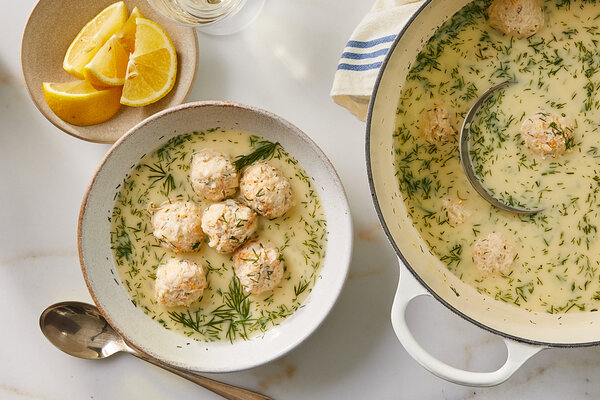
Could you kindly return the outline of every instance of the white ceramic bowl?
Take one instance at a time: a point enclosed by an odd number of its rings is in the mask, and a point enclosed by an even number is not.
[[[302,342],[319,326],[333,306],[343,286],[349,266],[353,236],[349,208],[343,187],[332,165],[316,144],[297,128],[286,121],[268,112],[239,104],[220,102],[199,102],[186,104],[166,110],[148,118],[133,128],[114,145],[99,166],[86,192],[81,208],[78,231],[78,247],[83,274],[94,301],[112,326],[134,347],[166,363],[195,372],[230,372],[254,367],[280,357]],[[316,184],[328,224],[328,239],[325,259],[321,269],[321,275],[301,309],[259,338],[247,341],[206,343],[191,340],[183,335],[165,329],[132,304],[128,293],[121,283],[115,265],[111,248],[109,219],[111,215],[118,186],[143,156],[158,148],[176,135],[209,129],[215,127],[241,130],[259,135],[271,141],[278,141],[289,154],[297,159]]]

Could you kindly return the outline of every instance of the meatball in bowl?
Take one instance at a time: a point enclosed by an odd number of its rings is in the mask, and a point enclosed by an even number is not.
[[[197,102],[166,110],[145,120],[121,138],[108,153],[97,170],[85,195],[81,209],[78,233],[79,254],[84,277],[94,301],[109,322],[132,346],[168,364],[194,372],[228,372],[250,368],[278,358],[302,342],[321,324],[333,306],[344,284],[349,265],[352,243],[352,225],[344,189],[334,169],[320,149],[296,127],[268,112],[250,107],[226,102]]]

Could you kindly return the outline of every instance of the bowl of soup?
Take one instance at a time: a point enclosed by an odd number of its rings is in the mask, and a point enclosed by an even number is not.
[[[275,359],[299,344],[319,326],[333,306],[343,286],[350,261],[352,228],[349,210],[343,187],[332,165],[315,143],[297,128],[279,117],[260,109],[228,102],[196,102],[169,109],[150,117],[133,128],[111,148],[94,175],[82,203],[78,233],[79,254],[84,277],[94,301],[112,326],[121,333],[132,346],[166,363],[195,372],[225,372],[250,368]]]

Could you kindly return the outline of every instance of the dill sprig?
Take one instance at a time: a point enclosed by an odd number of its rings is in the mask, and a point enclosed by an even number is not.
[[[229,290],[223,293],[223,299],[224,303],[213,310],[210,314],[210,320],[207,320],[208,316],[201,314],[199,310],[194,314],[188,312],[169,312],[169,316],[171,320],[197,332],[205,335],[218,338],[218,333],[222,331],[224,326],[227,326],[226,338],[232,343],[238,336],[245,340],[248,340],[247,327],[254,323],[254,320],[250,318],[250,310],[251,302],[249,298],[249,294],[245,293],[241,284],[236,275],[229,284]]]
[[[460,263],[462,259],[462,246],[461,244],[457,244],[451,249],[450,249],[449,253],[440,257],[440,260],[447,263],[449,267],[450,266],[455,263],[456,265],[460,264]]]
[[[294,285],[294,291],[295,299],[297,299],[302,293],[306,291],[306,290],[309,286],[311,282],[310,280],[305,280],[307,281],[299,280],[301,281],[297,284],[299,285]]]
[[[189,309],[184,312],[169,312],[168,314],[171,320],[204,335],[204,336],[213,340],[218,340],[220,332],[222,331],[221,324],[225,321],[219,320],[214,317],[207,321],[206,315],[201,314],[200,310],[197,310],[192,314]]]
[[[123,263],[123,260],[130,260],[133,252],[133,247],[124,218],[121,216],[119,217],[120,223],[117,225],[115,225],[115,230],[111,234],[111,247],[113,250],[118,263]]]
[[[247,328],[253,321],[250,317],[250,305],[249,294],[244,293],[243,288],[237,276],[234,276],[234,279],[230,282],[229,291],[223,294],[224,303],[211,312],[213,315],[227,324],[226,338],[231,342],[239,335],[243,340],[248,340]]]
[[[276,151],[280,146],[279,142],[272,142],[264,140],[256,142],[255,148],[253,152],[246,155],[242,155],[237,157],[235,161],[235,166],[238,171],[260,160],[268,160],[272,159]]]
[[[174,178],[172,174],[166,170],[160,162],[159,162],[152,165],[144,164],[153,174],[148,176],[152,181],[151,186],[158,182],[162,182],[163,189],[168,197],[171,190],[174,190],[176,186]]]

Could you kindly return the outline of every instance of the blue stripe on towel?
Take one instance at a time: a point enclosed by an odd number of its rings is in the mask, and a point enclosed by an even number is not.
[[[382,66],[383,62],[375,62],[375,63],[360,65],[356,65],[344,63],[339,64],[337,69],[340,70],[362,71],[370,70],[379,68]]]
[[[390,35],[383,37],[379,38],[368,41],[359,41],[351,40],[348,42],[346,47],[365,48],[372,47],[382,43],[390,42],[394,41],[397,35]]]
[[[388,52],[389,48],[385,48],[374,52],[361,54],[362,53],[344,52],[341,56],[341,58],[351,59],[358,60],[370,58],[374,58],[379,56],[384,55]]]

